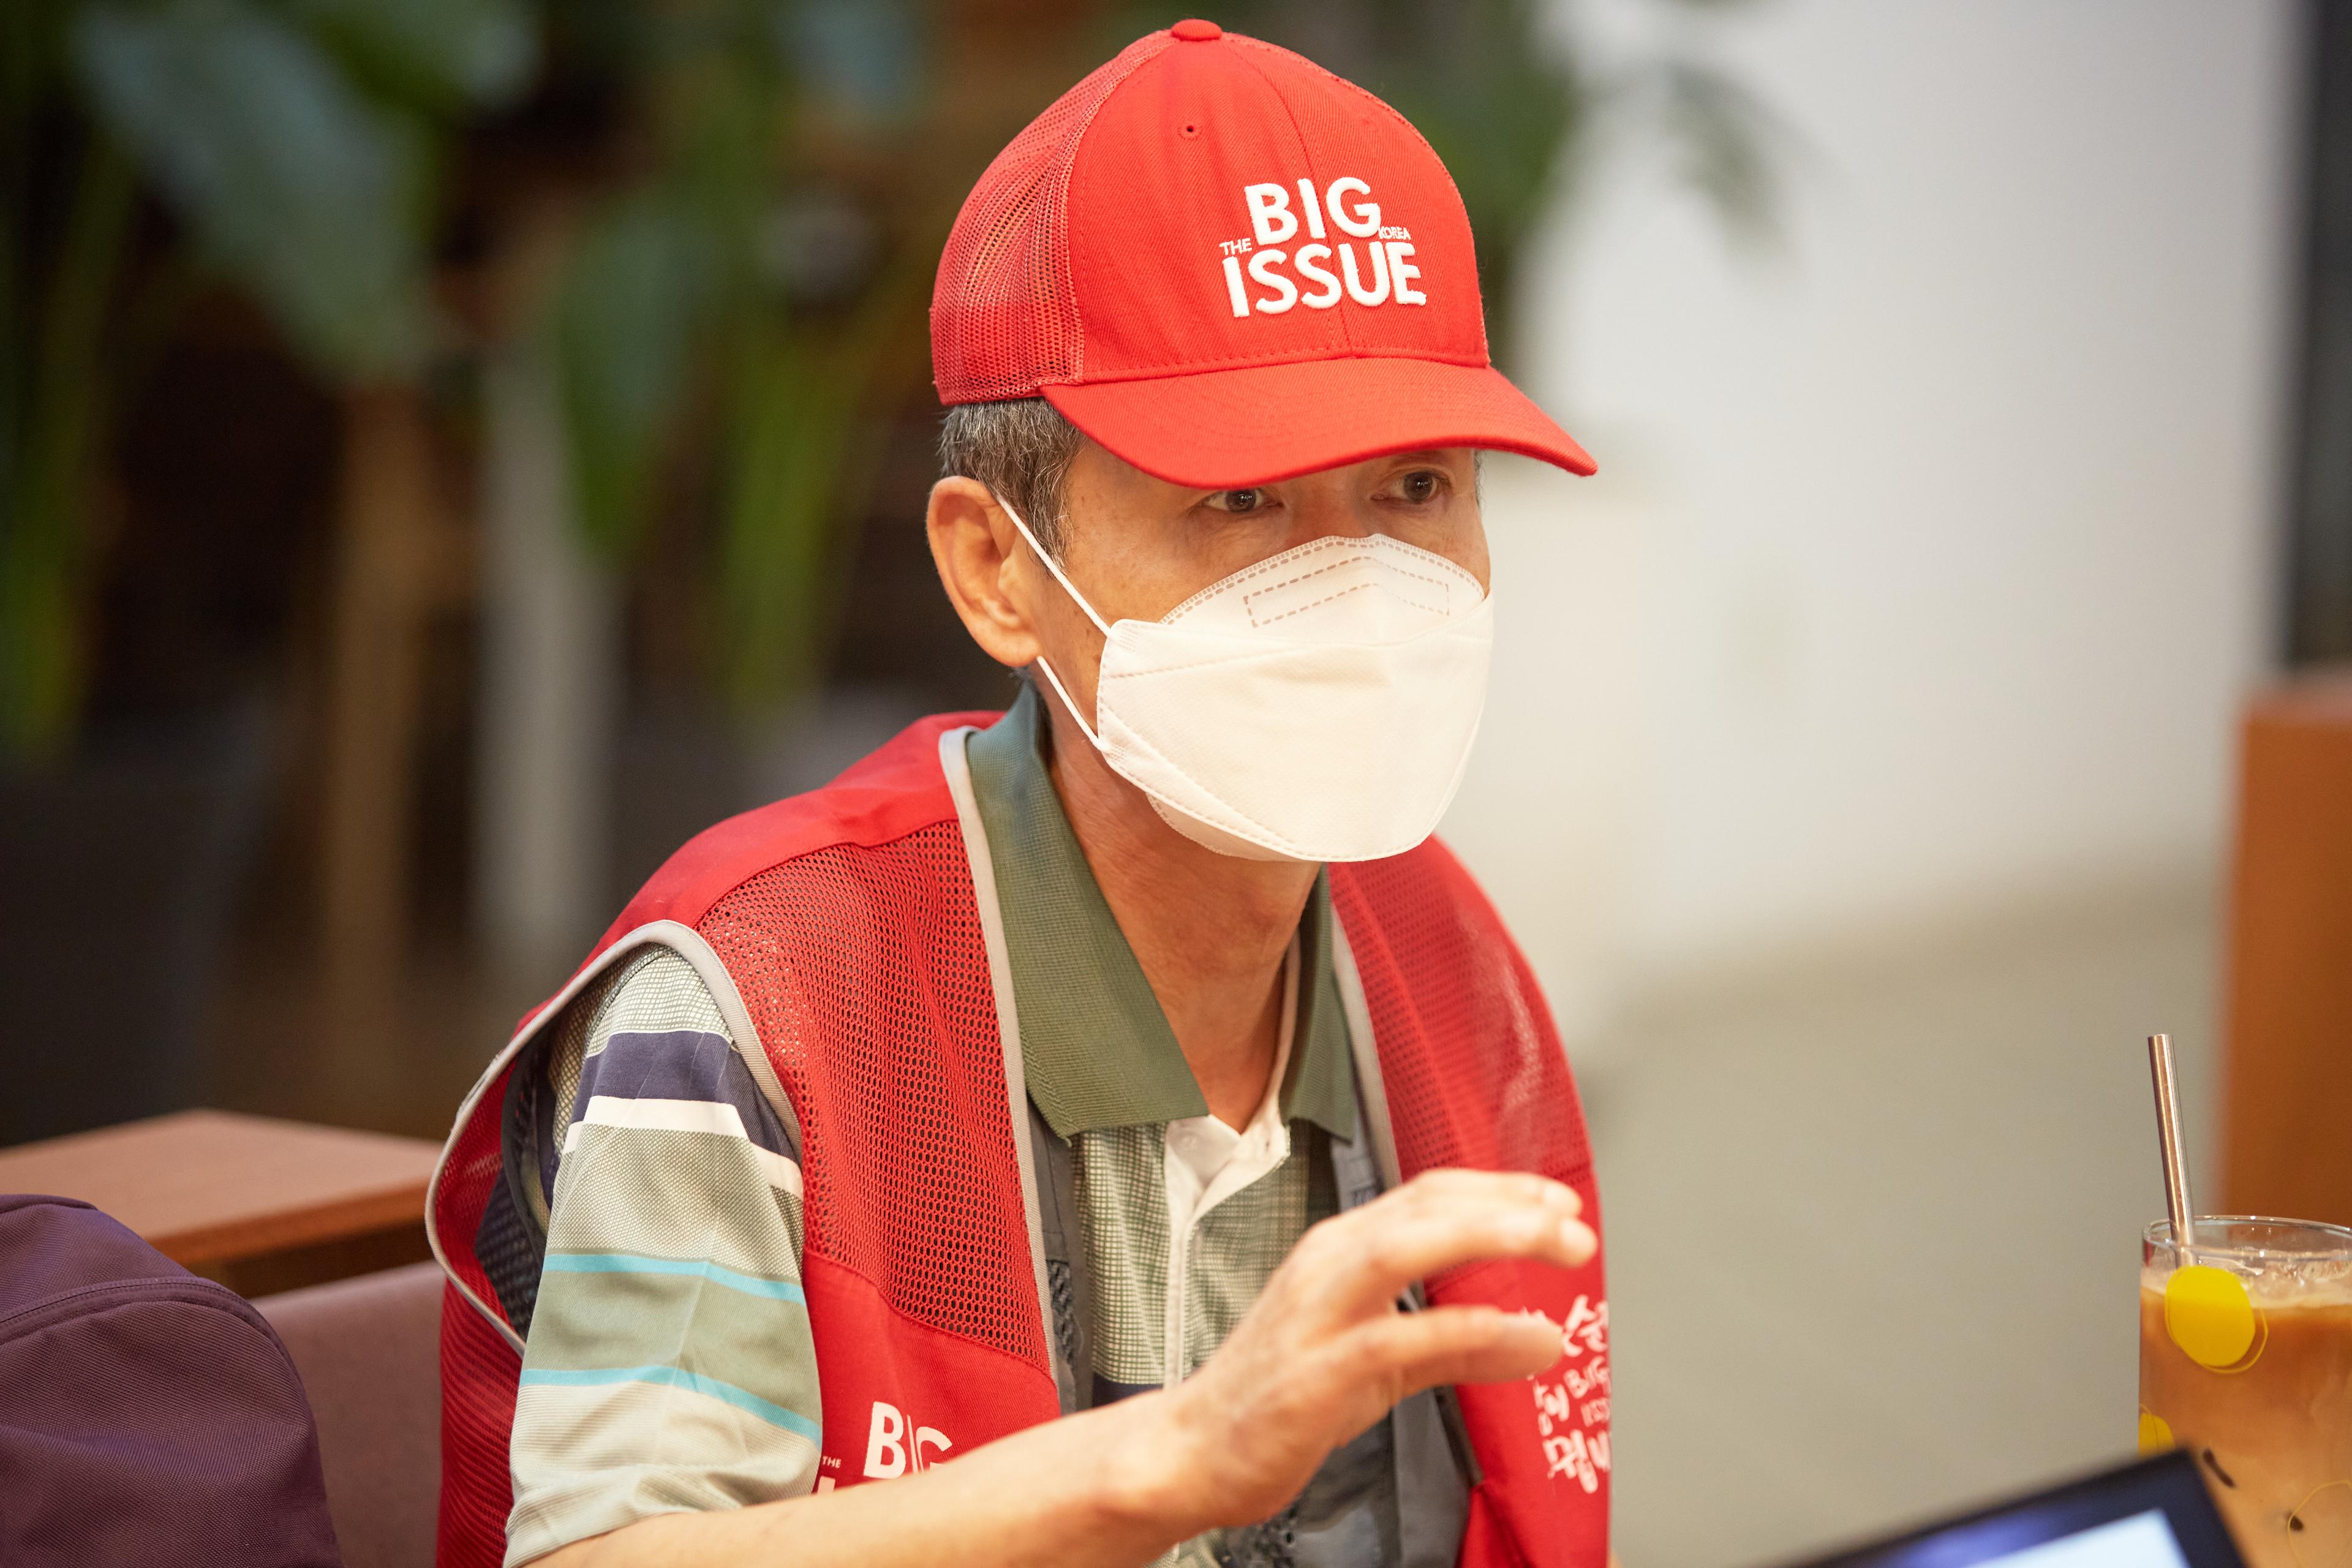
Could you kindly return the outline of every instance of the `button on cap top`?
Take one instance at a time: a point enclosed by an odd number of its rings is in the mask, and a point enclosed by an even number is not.
[[[1194,42],[1213,41],[1223,37],[1221,26],[1212,21],[1194,18],[1179,21],[1171,29],[1173,37],[1179,40]]]

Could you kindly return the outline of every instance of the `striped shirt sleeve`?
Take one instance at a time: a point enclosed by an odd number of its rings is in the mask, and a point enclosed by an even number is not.
[[[578,1064],[550,1063],[564,1113],[549,1208],[547,1252],[523,1359],[511,1449],[515,1502],[509,1522],[508,1568],[655,1514],[738,1507],[810,1492],[816,1470],[820,1413],[816,1363],[803,1289],[800,1152],[735,1051],[716,1003],[691,966],[673,950],[655,949],[625,963],[596,1001],[588,1028],[566,1033]]]

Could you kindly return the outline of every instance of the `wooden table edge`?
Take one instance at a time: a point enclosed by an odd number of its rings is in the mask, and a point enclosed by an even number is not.
[[[185,1267],[227,1262],[424,1222],[426,1181],[420,1179],[412,1186],[356,1195],[328,1204],[240,1217],[231,1221],[148,1236],[145,1239],[170,1259]]]

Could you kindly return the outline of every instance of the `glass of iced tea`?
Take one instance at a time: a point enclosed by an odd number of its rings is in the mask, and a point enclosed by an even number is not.
[[[2352,1229],[2316,1223],[2242,1216],[2196,1218],[2189,1258],[2181,1258],[2168,1222],[2151,1225],[2144,1236],[2140,1296],[2140,1445],[2144,1451],[2179,1446],[2195,1455],[2252,1568],[2352,1568]]]

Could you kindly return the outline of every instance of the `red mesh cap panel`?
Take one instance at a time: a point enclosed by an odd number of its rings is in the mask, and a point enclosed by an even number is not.
[[[1084,361],[1083,328],[1069,268],[1066,205],[1070,174],[1081,141],[1105,101],[1134,70],[1175,42],[1159,32],[1137,41],[1067,91],[1026,128],[993,160],[966,199],[941,257],[930,319],[934,378],[942,403],[950,405],[1034,395],[1041,386],[1076,377]]]
[[[1330,868],[1331,896],[1355,955],[1375,1028],[1393,1131],[1405,1173],[1445,1166],[1537,1172],[1565,1182],[1583,1183],[1591,1166],[1586,1134],[1567,1059],[1536,982],[1491,905],[1452,854],[1433,839],[1401,857]]]
[[[961,830],[946,821],[876,847],[843,847],[807,854],[754,878],[715,905],[699,929],[736,978],[751,1017],[803,1124],[806,1252],[854,1270],[908,1318],[1011,1354],[1051,1374],[1032,1270],[994,999]]]

